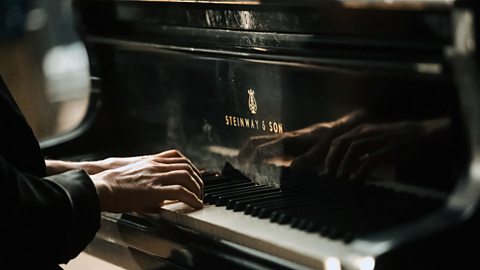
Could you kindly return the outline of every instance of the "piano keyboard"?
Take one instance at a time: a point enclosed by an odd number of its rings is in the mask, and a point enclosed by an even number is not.
[[[351,263],[375,255],[364,250],[351,242],[369,233],[377,232],[402,223],[406,223],[441,206],[443,200],[391,189],[385,187],[349,181],[342,181],[319,176],[291,175],[284,177],[280,188],[257,184],[239,173],[229,173],[218,176],[204,177],[205,189],[205,207],[200,210],[194,210],[182,203],[174,203],[163,206],[163,211],[158,215],[149,216],[149,219],[161,219],[211,237],[243,246],[310,268],[318,268],[320,264],[325,265],[332,258],[342,258],[342,266],[346,261]]]
[[[234,173],[229,175],[204,177],[205,187],[204,203],[221,207],[234,212],[241,212],[246,215],[308,232],[317,233],[325,237],[342,240],[348,243],[358,236],[383,229],[415,219],[437,208],[442,204],[442,200],[399,191],[380,186],[363,184],[359,182],[334,179],[326,176],[302,175],[289,175],[283,178],[281,188],[267,186],[254,183],[246,177],[239,173]]]

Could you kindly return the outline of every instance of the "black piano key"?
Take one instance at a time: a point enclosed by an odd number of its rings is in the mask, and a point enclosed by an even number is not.
[[[275,190],[262,195],[253,195],[249,197],[241,198],[243,199],[231,200],[227,205],[227,209],[231,209],[235,212],[244,211],[246,207],[247,204],[256,203],[273,199],[282,197],[282,192],[279,190]]]
[[[283,206],[287,204],[291,205],[294,204],[302,203],[305,201],[311,201],[316,199],[315,197],[304,195],[306,194],[281,194],[283,195],[277,198],[273,198],[269,200],[251,203],[247,204],[244,211],[245,214],[256,216],[258,215],[258,211],[263,208],[268,208],[277,207],[281,205]]]
[[[217,184],[220,184],[228,182],[237,181],[249,182],[251,181],[247,178],[238,177],[222,176],[216,176],[214,177],[202,177],[203,183],[204,181],[205,186],[209,186]]]
[[[269,198],[273,198],[270,196],[279,196],[283,193],[277,188],[270,188],[262,193],[256,194],[249,194],[240,198],[229,199],[226,206],[226,209],[233,210],[235,211],[233,212],[241,211],[237,209],[239,209],[241,204],[245,205],[247,202],[251,202],[261,200],[265,200]]]
[[[293,217],[298,218],[308,217],[320,211],[324,211],[329,210],[333,208],[345,208],[345,206],[341,204],[337,197],[333,196],[326,197],[321,197],[316,199],[306,206],[295,206],[287,207],[283,209],[277,210],[273,212],[271,217],[271,221],[283,224],[286,224],[293,220]]]
[[[205,203],[210,203],[218,196],[222,194],[226,194],[230,193],[237,192],[240,190],[245,190],[253,187],[256,186],[255,183],[246,183],[243,185],[241,185],[234,187],[223,188],[223,189],[205,193],[204,200]]]
[[[305,226],[300,228],[310,232],[317,231],[320,226],[327,225],[331,228],[326,234],[327,237],[331,234],[333,229],[338,230],[347,231],[343,228],[353,228],[359,224],[363,222],[365,225],[370,226],[371,219],[370,216],[363,211],[359,211],[359,209],[338,208],[328,210],[309,217],[305,217]]]
[[[216,192],[224,190],[228,190],[233,188],[245,186],[252,186],[256,184],[252,182],[230,182],[232,183],[218,184],[210,187],[204,188],[204,193],[209,193]]]
[[[235,193],[241,191],[247,190],[258,187],[262,187],[265,185],[258,185],[254,183],[244,183],[244,184],[236,186],[230,187],[225,187],[221,189],[216,190],[209,192],[206,193],[212,195],[210,196],[215,196],[226,195],[231,193]]]
[[[302,216],[299,215],[300,221],[298,228],[309,231],[314,231],[318,226],[316,225],[335,224],[335,219],[338,215],[342,215],[344,213],[348,212],[349,210],[340,205],[330,205],[330,207],[323,206],[321,210],[320,209],[318,213],[309,215],[305,214]],[[353,215],[353,210],[349,213]]]
[[[207,203],[212,204],[217,204],[217,202],[220,197],[222,198],[226,198],[226,196],[234,195],[239,194],[244,194],[247,192],[252,192],[250,191],[256,190],[260,188],[265,188],[265,186],[261,185],[251,185],[253,186],[249,186],[241,188],[234,189],[227,191],[223,192],[211,193],[208,200],[207,199]],[[223,201],[225,199],[222,199],[222,203]],[[223,206],[225,205],[220,205]]]
[[[302,230],[304,228],[305,224],[307,221],[307,220],[302,218],[296,217],[297,218],[293,218],[293,220],[291,222],[291,226],[292,228],[296,228]]]
[[[323,200],[318,199],[313,201],[307,205],[298,205],[300,206],[293,205],[277,210],[273,211],[271,217],[271,222],[274,222],[282,224],[286,224],[292,222],[294,218],[298,218],[308,216],[318,211],[327,210],[326,206],[333,207],[341,207],[334,198],[323,198]]]
[[[276,197],[272,197],[271,199],[264,201],[260,201],[256,202],[248,203],[245,208],[244,213],[248,215],[252,215],[253,211],[254,210],[258,211],[258,208],[275,206],[284,201],[289,199],[293,199],[300,200],[306,197],[299,194],[294,195],[290,194],[291,195],[286,196],[282,194],[282,196]]]
[[[346,230],[343,236],[343,241],[348,244],[349,242],[350,244],[353,240],[354,239],[359,235],[349,230]]]
[[[315,202],[316,198],[308,197],[306,197],[302,199],[289,200],[285,200],[282,202],[276,203],[272,205],[267,205],[261,206],[254,208],[252,212],[252,216],[257,216],[260,218],[270,218],[270,216],[273,212],[274,211],[278,211],[284,209],[288,209],[292,207],[305,207],[309,205],[314,202]]]
[[[270,221],[275,223],[282,224],[288,224],[293,220],[293,216],[291,215],[287,215],[282,213],[278,211],[274,211],[271,216]]]
[[[232,199],[245,197],[252,194],[261,194],[266,192],[267,191],[272,189],[271,187],[265,186],[254,186],[249,189],[247,189],[240,191],[226,194],[222,194],[216,197],[216,199],[214,203],[218,206],[225,206],[228,202],[228,200]]]

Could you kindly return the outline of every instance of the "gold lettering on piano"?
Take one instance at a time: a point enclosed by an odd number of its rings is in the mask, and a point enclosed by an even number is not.
[[[248,107],[250,111],[252,114],[256,114],[257,110],[257,105],[256,100],[254,95],[255,93],[253,89],[248,89],[247,94],[248,92],[249,97],[248,98]]]
[[[274,121],[262,120],[230,115],[225,115],[225,125],[230,126],[241,128],[245,128],[273,133],[284,133],[284,124],[280,122]]]

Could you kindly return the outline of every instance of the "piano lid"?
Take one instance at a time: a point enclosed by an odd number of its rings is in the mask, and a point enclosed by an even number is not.
[[[388,158],[389,179],[402,178],[451,188],[459,165],[453,157],[462,143],[459,133],[457,91],[443,50],[452,43],[450,10],[433,7],[449,7],[454,1],[300,1],[261,1],[257,6],[238,1],[76,1],[93,65],[92,70],[104,83],[105,101],[116,115],[122,115],[122,119],[112,118],[111,123],[119,140],[129,140],[127,148],[152,152],[172,147],[179,148],[205,168],[220,170],[226,160],[244,169],[246,174],[257,180],[276,184],[283,168],[266,164],[290,165],[292,161],[296,169],[332,174],[348,178],[360,173],[363,177],[372,175],[380,161]],[[387,10],[345,8],[354,5],[380,5],[423,5],[429,11],[421,11],[410,8]],[[439,167],[447,169],[448,173],[440,172]]]
[[[319,4],[322,2],[330,2],[348,8],[364,8],[387,9],[420,9],[422,10],[434,8],[449,8],[454,4],[455,0],[329,0],[325,1],[311,0],[298,0],[294,1],[282,0],[116,0],[119,1],[142,2],[155,2],[178,3],[212,4],[233,5],[265,5],[275,4],[280,5],[284,4],[295,5],[306,5]],[[82,0],[85,1],[99,1],[97,0]]]

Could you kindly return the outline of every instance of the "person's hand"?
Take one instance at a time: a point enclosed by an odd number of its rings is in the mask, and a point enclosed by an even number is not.
[[[305,171],[319,171],[323,169],[324,160],[328,152],[332,140],[353,126],[366,116],[362,111],[355,111],[335,121],[315,124],[305,128],[281,134],[269,136],[257,136],[250,138],[240,150],[238,157],[237,157],[241,164],[245,164],[276,163],[284,164],[291,167],[292,170]]]
[[[107,170],[117,168],[143,160],[155,159],[159,162],[166,163],[187,163],[195,169],[198,174],[200,173],[190,160],[189,160],[180,152],[176,150],[170,150],[151,155],[145,155],[129,157],[111,157],[106,159],[94,161],[84,161],[76,162],[57,160],[46,160],[47,174],[48,175],[58,174],[70,170],[80,169],[84,170],[91,175]]]
[[[394,160],[400,153],[419,145],[427,140],[432,140],[434,136],[437,136],[448,128],[449,123],[448,119],[435,119],[437,120],[419,121],[408,121],[395,123],[375,124],[362,124],[334,139],[332,142],[325,161],[326,166],[329,173],[343,179],[351,178],[354,179],[360,179],[369,175],[380,165],[385,162]]]
[[[103,171],[120,167],[130,164],[135,163],[139,161],[144,160],[154,159],[159,162],[168,164],[173,163],[188,163],[191,167],[195,169],[198,174],[200,174],[199,170],[197,169],[189,159],[180,152],[176,150],[169,150],[163,152],[151,155],[145,155],[129,157],[111,157],[106,159],[95,161],[88,161],[83,163],[82,167],[87,173],[91,174],[95,174]]]
[[[150,212],[158,210],[163,203],[168,200],[177,200],[185,203],[194,208],[201,208],[203,204],[201,201],[203,190],[203,183],[200,177],[198,170],[190,161],[177,151],[173,150],[150,156],[145,156],[137,158],[131,158],[111,159],[115,162],[105,162],[105,164],[112,167],[112,169],[105,169],[98,173],[91,174],[99,196],[102,211],[115,212],[138,211]],[[123,161],[126,165],[122,166]]]

